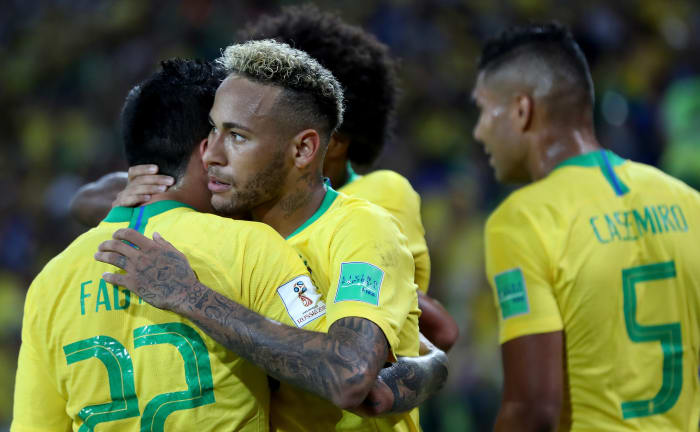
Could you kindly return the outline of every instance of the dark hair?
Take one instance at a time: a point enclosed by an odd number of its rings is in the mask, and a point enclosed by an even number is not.
[[[278,15],[265,15],[244,29],[241,36],[249,40],[274,39],[306,52],[332,73],[343,86],[345,102],[344,120],[337,132],[352,140],[348,150],[348,159],[359,164],[370,164],[377,159],[385,143],[391,137],[398,94],[396,67],[387,47],[370,34],[359,27],[347,24],[336,14],[321,11],[311,4],[284,8]]]
[[[535,57],[545,60],[550,68],[554,69],[572,79],[579,90],[583,102],[588,102],[592,107],[594,100],[594,92],[592,80],[588,64],[584,55],[568,28],[556,22],[541,24],[535,24],[513,27],[490,39],[486,42],[479,60],[478,69],[482,71],[492,72],[501,68],[517,59],[528,57]]]
[[[208,120],[208,115],[213,103],[216,90],[224,74],[210,63],[198,60],[171,59],[162,61],[160,70],[131,90],[126,99],[121,116],[121,131],[124,142],[125,155],[129,165],[152,163],[158,165],[160,173],[172,176],[177,180],[183,175],[190,156],[200,141],[207,137],[210,127]]]

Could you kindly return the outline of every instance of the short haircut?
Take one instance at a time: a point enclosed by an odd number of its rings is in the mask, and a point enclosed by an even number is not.
[[[374,36],[357,26],[347,24],[336,14],[321,11],[312,4],[284,8],[279,14],[263,16],[244,30],[240,35],[249,40],[274,39],[306,52],[334,74],[343,87],[345,100],[344,121],[337,131],[351,140],[347,155],[350,161],[360,164],[371,164],[377,159],[385,143],[391,138],[394,125],[398,93],[396,66],[387,46],[378,41]]]
[[[161,62],[161,69],[131,90],[126,99],[121,116],[121,131],[124,142],[125,155],[129,165],[146,164],[156,164],[159,168],[159,173],[172,176],[178,181],[184,174],[190,156],[201,140],[207,137],[211,127],[208,121],[208,115],[213,103],[216,90],[223,77],[223,72],[210,63],[197,60],[172,59]]]
[[[289,45],[271,40],[261,40],[228,46],[216,62],[229,74],[235,74],[266,85],[278,86],[283,89],[280,100],[286,109],[285,115],[295,127],[310,127],[320,131],[324,145],[342,122],[344,109],[343,90],[333,74],[304,52],[290,47]]]
[[[550,73],[553,85],[560,88],[559,94],[564,93],[576,97],[577,102],[589,104],[592,108],[594,101],[594,88],[587,61],[582,51],[567,28],[557,23],[547,23],[514,27],[487,41],[483,49],[478,66],[479,71],[484,71],[488,74],[504,69],[508,66],[519,68],[518,72],[523,74],[527,73],[527,66],[536,64],[539,68],[535,73]]]

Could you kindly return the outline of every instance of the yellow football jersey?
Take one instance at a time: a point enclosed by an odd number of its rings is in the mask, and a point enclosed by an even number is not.
[[[264,372],[212,340],[194,324],[174,313],[152,307],[125,289],[106,283],[100,275],[115,268],[96,261],[93,257],[100,243],[110,238],[116,229],[129,226],[149,236],[156,230],[185,254],[202,283],[249,308],[286,324],[311,328],[322,320],[324,306],[297,254],[272,228],[259,223],[235,221],[197,212],[176,201],[161,201],[138,208],[115,207],[100,225],[77,238],[68,248],[48,263],[32,284],[27,295],[18,368],[12,431],[101,430],[149,430],[265,431],[269,429],[269,387]]]
[[[486,250],[487,272],[499,310],[501,343],[521,336],[563,330],[565,335],[565,371],[568,385],[559,431],[697,431],[700,408],[700,389],[698,379],[700,339],[700,272],[696,257],[700,238],[694,230],[700,228],[700,194],[681,182],[649,166],[624,160],[609,151],[597,151],[566,160],[546,177],[513,193],[489,218],[486,229]]]
[[[339,319],[351,316],[367,318],[379,326],[385,334],[394,355],[416,356],[419,348],[417,291],[414,281],[414,266],[411,254],[406,245],[406,238],[400,231],[394,218],[383,209],[364,200],[350,197],[335,191],[329,187],[321,206],[313,216],[286,239],[299,254],[307,266],[314,284],[326,300],[326,329]],[[286,432],[297,431],[357,430],[380,431],[419,431],[418,410],[375,419],[362,418],[337,408],[329,402],[281,383],[279,390],[272,394],[272,429]]]
[[[350,179],[344,186],[338,189],[339,192],[364,199],[383,208],[393,215],[400,223],[402,231],[408,239],[408,247],[413,256],[415,265],[415,281],[421,291],[427,293],[430,279],[431,264],[425,237],[425,232],[422,222],[420,210],[420,197],[405,177],[395,172],[388,170],[380,170],[361,176],[356,174],[348,164]]]

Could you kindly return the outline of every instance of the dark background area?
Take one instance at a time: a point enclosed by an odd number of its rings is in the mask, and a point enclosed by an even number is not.
[[[388,45],[399,60],[402,93],[395,139],[388,145],[376,167],[394,169],[409,178],[422,197],[423,215],[433,263],[430,294],[442,301],[459,322],[462,337],[450,354],[450,377],[445,389],[423,407],[422,422],[426,431],[481,431],[490,429],[499,404],[501,379],[495,308],[483,271],[483,227],[486,217],[510,190],[497,185],[479,144],[471,136],[477,113],[469,99],[482,40],[510,25],[555,19],[570,26],[589,60],[596,85],[596,127],[601,142],[624,157],[657,165],[695,185],[700,185],[700,53],[700,5],[695,1],[605,1],[503,0],[374,1],[356,0],[340,2],[316,1],[322,9],[337,11],[346,21],[362,26]],[[0,398],[0,431],[9,426],[24,295],[30,283],[46,262],[85,230],[67,215],[69,200],[79,186],[111,171],[126,169],[116,128],[119,109],[129,89],[156,69],[159,60],[175,56],[214,59],[223,47],[237,40],[237,32],[250,20],[296,1],[109,1],[105,0],[41,1],[3,0],[0,16],[0,249]]]

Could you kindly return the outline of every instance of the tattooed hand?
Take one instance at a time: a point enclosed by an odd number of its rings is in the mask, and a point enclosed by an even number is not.
[[[119,285],[130,290],[150,304],[158,308],[179,312],[182,308],[197,302],[208,289],[199,283],[185,256],[156,232],[152,240],[132,229],[119,229],[113,235],[113,239],[101,243],[95,256],[95,260],[113,265],[125,271],[125,273],[104,273],[103,278],[106,282]],[[127,241],[136,246],[131,246],[123,241]]]

